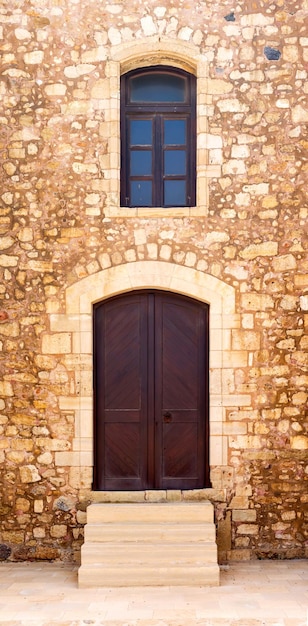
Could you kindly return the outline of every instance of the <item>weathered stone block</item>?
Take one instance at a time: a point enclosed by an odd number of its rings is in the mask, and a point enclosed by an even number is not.
[[[41,480],[41,475],[40,475],[36,466],[32,465],[28,465],[26,466],[20,467],[20,478],[22,483],[30,483],[37,482]]]
[[[42,354],[66,354],[71,352],[71,333],[55,333],[51,335],[44,335],[42,339]]]

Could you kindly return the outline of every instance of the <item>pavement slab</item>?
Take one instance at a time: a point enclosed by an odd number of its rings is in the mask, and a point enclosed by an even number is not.
[[[23,563],[0,562],[0,626],[232,626],[308,626],[308,560],[291,561],[256,561],[232,563],[221,567],[221,583],[219,587],[165,587],[128,587],[79,589],[77,579],[78,566],[72,564],[27,562]]]

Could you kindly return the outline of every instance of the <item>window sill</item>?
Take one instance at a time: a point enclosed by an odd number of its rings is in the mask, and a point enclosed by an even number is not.
[[[118,207],[106,207],[105,212],[105,217],[138,217],[143,218],[184,217],[191,217],[206,216],[207,211],[205,206],[185,207],[171,207],[167,208],[155,207],[147,208],[135,207],[129,208],[116,206]]]

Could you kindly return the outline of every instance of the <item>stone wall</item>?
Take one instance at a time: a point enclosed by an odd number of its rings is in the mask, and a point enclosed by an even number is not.
[[[91,303],[124,290],[147,286],[169,289],[210,301],[212,313],[211,386],[211,473],[213,490],[191,495],[215,501],[220,559],[287,558],[304,556],[307,539],[304,515],[307,502],[307,344],[308,308],[307,205],[305,201],[307,94],[308,39],[304,19],[308,13],[308,0],[240,1],[235,6],[225,1],[181,0],[174,2],[63,0],[10,0],[0,11],[1,81],[0,298],[0,419],[1,505],[0,559],[78,559],[87,503],[103,496],[91,493],[92,459],[92,410]],[[122,72],[137,66],[165,63],[193,71],[197,77],[197,207],[189,210],[127,210],[119,207],[119,77]]]

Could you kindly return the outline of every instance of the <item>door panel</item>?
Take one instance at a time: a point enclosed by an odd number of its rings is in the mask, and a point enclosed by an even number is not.
[[[166,488],[183,488],[188,485],[187,480],[196,480],[198,477],[198,461],[196,453],[197,436],[198,432],[196,423],[174,423],[170,424],[165,424],[163,428],[163,482],[162,486]]]
[[[95,309],[95,391],[96,435],[95,458],[96,474],[95,483],[97,489],[144,489],[146,462],[147,420],[143,418],[147,412],[147,318],[146,301],[139,296],[133,296],[129,299],[125,298],[107,301],[104,305]]]
[[[157,295],[156,302],[156,419],[158,424],[157,445],[157,469],[161,458],[160,479],[161,488],[195,488],[203,483],[205,463],[205,432],[204,428],[205,416],[206,363],[205,354],[205,322],[204,307],[198,303],[185,299],[176,298],[167,294]]]
[[[156,488],[181,489],[209,486],[208,469],[208,440],[207,415],[208,376],[207,305],[167,292],[152,291],[127,294],[96,305],[94,313],[95,331],[95,474],[94,485],[96,489],[137,489]]]

